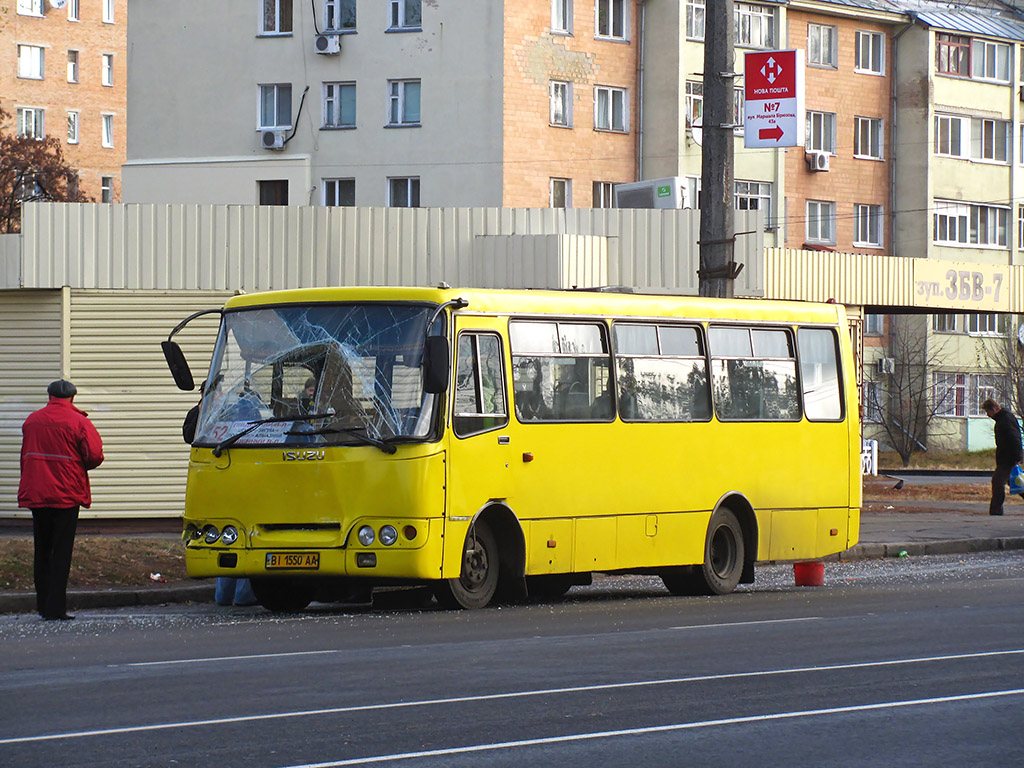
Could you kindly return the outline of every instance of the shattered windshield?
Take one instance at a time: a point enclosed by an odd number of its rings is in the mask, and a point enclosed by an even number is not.
[[[208,445],[228,442],[235,446],[298,445],[305,447],[364,444],[390,448],[392,442],[430,437],[439,396],[423,393],[422,360],[427,323],[437,307],[413,304],[320,304],[316,305],[285,305],[226,312],[223,320],[203,398],[195,443]],[[432,332],[444,333],[440,319]]]

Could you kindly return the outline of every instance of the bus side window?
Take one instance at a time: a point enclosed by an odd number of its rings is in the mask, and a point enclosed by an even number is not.
[[[691,326],[662,325],[616,322],[614,328],[616,347],[616,365],[620,416],[625,421],[651,421],[674,422],[705,421],[710,418],[710,397],[703,341],[698,329]]]
[[[838,354],[835,331],[827,328],[799,328],[797,333],[804,411],[809,421],[832,421],[841,420],[843,416],[843,405],[840,387],[838,365]]]
[[[759,328],[712,325],[709,330],[709,340],[712,363],[712,388],[718,416],[723,420],[769,421],[796,421],[800,419],[800,403],[797,387],[796,362],[790,331],[778,328]]]
[[[458,338],[455,383],[455,404],[453,418],[453,427],[457,436],[465,437],[504,426],[508,423],[503,359],[500,339],[496,334],[462,332]]]

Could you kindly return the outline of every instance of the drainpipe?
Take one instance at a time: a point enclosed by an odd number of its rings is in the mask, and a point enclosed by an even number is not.
[[[897,199],[896,182],[896,169],[897,123],[897,90],[898,56],[897,52],[899,39],[914,25],[913,21],[907,24],[893,37],[892,46],[892,76],[890,101],[891,99],[891,139],[889,148],[890,164],[890,212],[889,217],[891,222],[890,233],[890,238],[893,248],[893,256],[897,255],[895,250],[896,240],[896,203]]]
[[[640,8],[640,21],[638,38],[637,67],[637,121],[636,157],[635,168],[637,181],[643,180],[643,109],[644,87],[644,53],[645,31],[645,15],[646,7],[645,0],[639,0]]]

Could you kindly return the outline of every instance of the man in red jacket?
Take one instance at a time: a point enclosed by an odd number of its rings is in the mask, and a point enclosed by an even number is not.
[[[19,506],[31,509],[33,517],[34,548],[34,575],[37,597],[37,610],[45,620],[67,620],[75,618],[66,612],[66,591],[80,506],[89,508],[92,499],[87,471],[101,465],[103,458],[101,438],[85,413],[72,404],[78,389],[70,382],[61,378],[48,386],[49,402],[45,407],[29,415],[22,427],[21,473],[18,497]]]

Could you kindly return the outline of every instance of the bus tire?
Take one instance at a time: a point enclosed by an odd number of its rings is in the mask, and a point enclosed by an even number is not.
[[[742,528],[734,512],[727,507],[721,507],[711,516],[706,536],[703,564],[697,566],[668,569],[661,574],[663,582],[670,592],[677,595],[723,595],[732,592],[739,582],[743,571],[745,550]]]
[[[499,562],[497,542],[489,526],[481,521],[472,526],[464,544],[462,567],[459,578],[441,580],[434,593],[438,601],[443,607],[471,609],[483,608],[489,604],[496,592],[499,574]]]
[[[251,578],[251,584],[256,597],[264,608],[273,612],[296,612],[305,609],[313,599],[315,591],[315,585],[310,581],[302,579],[272,578]]]

